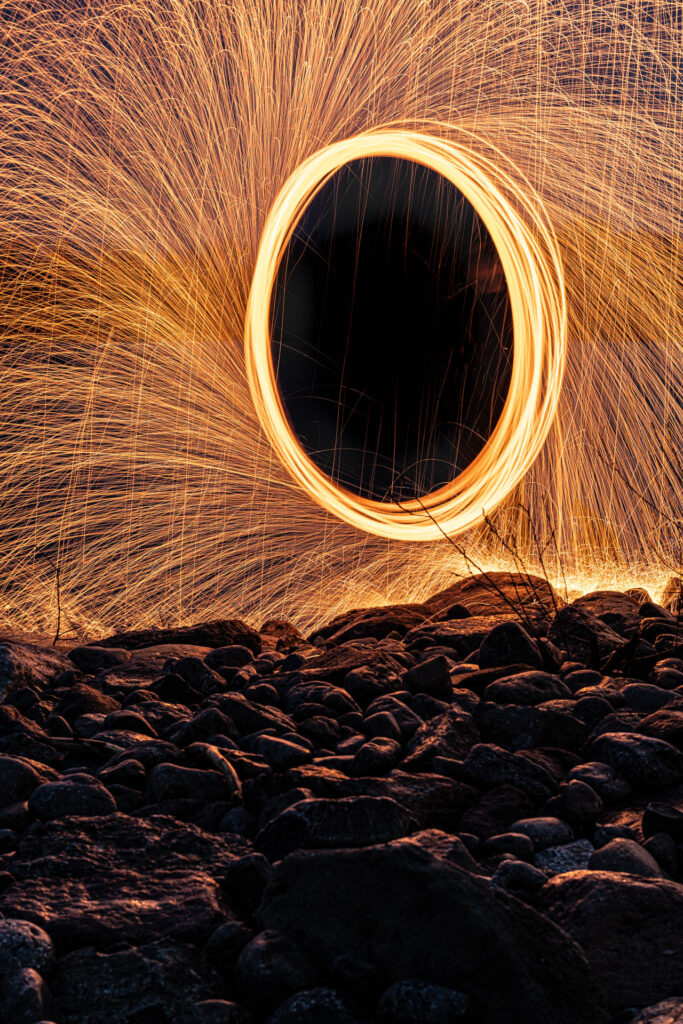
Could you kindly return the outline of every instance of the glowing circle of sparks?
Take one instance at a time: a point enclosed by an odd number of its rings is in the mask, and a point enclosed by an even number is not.
[[[505,499],[529,469],[543,446],[557,409],[565,363],[567,323],[563,271],[555,239],[540,202],[529,185],[519,186],[519,177],[502,157],[494,162],[466,144],[413,130],[387,128],[370,131],[335,143],[316,152],[296,168],[279,193],[267,217],[260,242],[246,311],[245,346],[247,376],[256,413],[276,454],[297,484],[325,509],[351,525],[375,535],[401,540],[431,540],[470,529]],[[361,497],[330,480],[304,452],[292,430],[280,396],[272,357],[270,322],[272,291],[286,247],[304,210],[332,175],[348,162],[369,157],[392,157],[420,163],[441,174],[462,193],[481,217],[498,252],[507,283],[513,324],[513,354],[511,376],[503,411],[486,444],[469,465],[450,482],[423,496],[398,502],[382,502]]]

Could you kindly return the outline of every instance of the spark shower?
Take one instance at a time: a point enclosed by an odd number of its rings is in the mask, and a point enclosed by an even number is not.
[[[612,583],[657,585],[680,565],[683,399],[681,13],[674,2],[479,2],[475,0],[302,0],[298,2],[153,0],[117,3],[0,0],[0,352],[0,553],[5,621],[34,628],[53,623],[56,565],[60,568],[63,608],[75,628],[198,619],[238,612],[253,616],[287,615],[303,626],[351,605],[416,598],[451,581],[463,562],[440,532],[449,533],[479,566],[499,567],[508,556],[481,515],[482,506],[531,568],[542,551],[547,570],[576,588]],[[470,198],[492,233],[505,269],[514,316],[514,365],[506,409],[479,459],[434,501],[377,509],[348,498],[304,466],[278,411],[267,347],[267,298],[275,265],[296,211],[325,173],[362,152],[399,155],[435,166]]]

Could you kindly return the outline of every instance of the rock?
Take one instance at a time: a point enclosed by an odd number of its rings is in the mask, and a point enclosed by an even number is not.
[[[363,730],[366,735],[371,738],[386,738],[398,741],[402,740],[403,734],[395,716],[389,711],[379,711],[373,714],[366,714],[363,724]],[[419,727],[419,721],[415,715],[416,719],[415,728]]]
[[[595,759],[609,764],[622,774],[636,790],[658,790],[673,785],[683,780],[683,754],[674,747],[664,741],[631,733],[615,732],[601,735],[591,742],[588,753]]]
[[[655,685],[640,682],[628,684],[622,688],[621,692],[624,700],[624,709],[632,710],[646,715],[657,711],[677,699],[678,695]]]
[[[493,628],[482,641],[479,650],[478,665],[483,669],[495,667],[512,665],[518,663],[526,664],[533,669],[540,669],[544,668],[542,655],[538,643],[531,638],[528,633],[518,622],[511,621],[501,623]]]
[[[225,693],[212,698],[214,705],[233,722],[240,735],[248,734],[266,729],[274,729],[277,734],[295,731],[295,724],[289,716],[274,708],[264,707],[246,699],[241,693]]]
[[[100,672],[129,662],[131,656],[129,651],[122,648],[107,648],[95,646],[80,646],[69,651],[68,657],[79,670],[87,675],[95,675]]]
[[[185,747],[195,743],[204,741],[215,736],[223,736],[236,740],[239,736],[232,719],[215,707],[210,706],[198,711],[189,719],[178,720],[168,729],[166,733],[176,746]]]
[[[318,705],[333,712],[337,715],[341,715],[351,712],[360,712],[360,707],[344,688],[327,682],[302,681],[289,686],[286,691],[284,703],[285,709],[289,714],[294,714],[306,705]]]
[[[86,781],[87,777],[79,775],[78,780],[74,778],[45,783],[34,790],[29,799],[29,811],[41,821],[46,821],[73,816],[90,817],[110,814],[116,811],[116,803],[110,792],[100,783],[93,779]]]
[[[355,958],[372,970],[377,985],[386,986],[409,979],[466,990],[478,1005],[478,1020],[485,1024],[548,1024],[595,1024],[604,1020],[600,999],[584,960],[564,935],[532,910],[499,890],[494,896],[486,882],[408,843],[352,850],[294,854],[279,863],[266,890],[260,911],[265,927],[280,932],[333,975],[334,963],[352,950]]]
[[[82,683],[77,683],[69,687],[68,692],[58,701],[50,716],[61,717],[72,723],[80,716],[88,714],[101,714],[105,715],[120,709],[120,704],[112,697],[102,693],[94,688]]]
[[[349,640],[372,637],[382,639],[391,633],[398,632],[403,636],[408,631],[421,623],[429,613],[424,606],[417,604],[404,604],[353,610],[335,618],[329,623],[315,630],[314,636],[319,636],[328,641],[328,646],[336,646]]]
[[[549,639],[568,653],[569,659],[597,669],[616,651],[624,647],[627,641],[591,612],[574,604],[560,609],[552,622],[548,634]]]
[[[148,1022],[152,1024],[195,1019],[191,1016],[194,1004],[211,994],[206,968],[199,954],[189,946],[165,941],[161,941],[103,955],[92,948],[78,949],[60,958],[51,979],[52,992],[59,1006],[68,1007],[68,1024],[90,1024]]]
[[[21,839],[11,863],[16,881],[0,897],[0,909],[6,916],[32,921],[45,928],[60,951],[91,943],[97,949],[107,949],[121,941],[137,943],[168,936],[203,942],[227,916],[218,887],[231,861],[247,852],[246,844],[234,837],[210,835],[196,827],[158,816],[144,821],[118,813],[96,818],[65,818],[31,826]]]
[[[259,904],[265,887],[271,875],[271,868],[265,857],[255,852],[230,863],[222,881],[222,888],[226,895],[230,906],[236,908],[239,914],[248,916],[256,910]]]
[[[334,990],[329,988],[315,988],[296,993],[285,1001],[268,1020],[266,1024],[355,1024],[341,996]]]
[[[596,975],[609,1007],[614,1012],[626,1006],[646,1006],[683,990],[683,887],[671,881],[598,871],[579,871],[553,877],[537,895],[537,905],[540,911],[555,922],[581,946]]]
[[[481,847],[481,855],[486,858],[497,856],[504,853],[508,853],[518,860],[531,861],[534,855],[534,845],[530,837],[522,833],[508,832],[493,836],[484,841]]]
[[[398,677],[394,678],[390,673],[384,673],[380,679],[369,666],[360,666],[349,671],[344,678],[344,687],[361,708],[366,708],[376,700],[395,691],[400,684]]]
[[[396,801],[386,797],[354,796],[334,800],[326,799],[311,799],[300,801],[278,815],[262,828],[255,839],[255,845],[272,861],[278,860],[294,850],[365,846],[394,839],[416,830],[416,822]]]
[[[683,1024],[683,998],[674,998],[662,1001],[641,1011],[634,1017],[630,1020],[630,1024]]]
[[[23,686],[42,688],[51,679],[73,666],[64,654],[53,647],[44,647],[30,643],[7,641],[0,643],[0,705],[12,691]]]
[[[402,677],[402,682],[406,689],[412,693],[423,693],[444,700],[451,700],[453,696],[453,687],[449,670],[449,663],[444,656],[439,655],[421,662],[413,668],[404,673]]]
[[[650,681],[659,687],[670,690],[676,689],[683,684],[683,661],[678,658],[666,658],[658,661],[653,668],[650,677]]]
[[[52,963],[54,952],[52,941],[49,936],[41,927],[28,921],[3,918],[0,922],[0,974],[26,968],[41,972]]]
[[[164,670],[165,674],[174,674],[185,680],[195,691],[204,696],[218,693],[225,689],[225,681],[222,676],[209,667],[202,658],[195,656],[186,656],[175,659],[170,659],[165,663]]]
[[[390,713],[400,731],[401,737],[411,738],[422,723],[421,719],[403,702],[392,696],[381,696],[372,701],[366,710],[365,729],[367,735],[371,735],[368,726],[370,717],[374,717],[375,713]]]
[[[515,614],[521,621],[552,615],[557,607],[561,607],[564,602],[545,579],[528,574],[492,571],[463,579],[427,599],[424,604],[430,614],[439,615],[458,602],[474,616],[485,614]]]
[[[475,805],[465,811],[460,822],[460,830],[484,839],[504,831],[509,831],[513,821],[532,813],[533,807],[531,799],[516,787],[506,784],[485,793]]]
[[[207,666],[212,669],[216,669],[226,667],[240,668],[252,662],[254,655],[251,649],[243,645],[237,644],[212,649],[205,657],[204,661]]]
[[[572,602],[572,606],[589,612],[598,617],[617,615],[630,616],[638,613],[640,603],[637,596],[633,596],[619,591],[599,590],[582,595]]]
[[[420,717],[423,722],[427,722],[449,711],[461,711],[462,709],[459,704],[449,707],[449,702],[437,699],[426,694],[414,694],[411,699],[411,706],[413,711]]]
[[[632,840],[624,838],[615,838],[594,852],[586,866],[592,870],[608,872],[625,872],[646,877],[663,877],[663,873],[657,861],[638,843]]]
[[[466,658],[478,649],[491,630],[502,622],[516,620],[513,612],[502,616],[489,614],[477,615],[462,619],[440,621],[421,625],[411,630],[405,637],[405,644],[410,650],[421,651],[440,646],[452,649],[459,658]]]
[[[346,677],[350,672],[366,667],[378,683],[388,680],[393,683],[401,672],[413,662],[404,655],[400,660],[396,653],[377,647],[356,646],[352,643],[345,643],[315,656],[306,659],[305,665],[297,673],[306,681],[322,680],[337,685],[344,684]]]
[[[184,626],[166,629],[149,629],[124,632],[96,642],[95,646],[110,648],[121,648],[131,651],[166,644],[185,644],[216,649],[227,646],[240,645],[247,647],[255,654],[260,654],[262,647],[261,639],[258,633],[240,619],[216,620],[191,626]]]
[[[247,1002],[262,1011],[271,1010],[288,997],[300,990],[314,988],[319,978],[319,973],[306,953],[287,937],[275,930],[268,929],[259,933],[247,944],[239,955],[236,967],[236,977],[237,983]]]
[[[12,1024],[35,1024],[50,1015],[53,1004],[52,998],[41,975],[32,968],[20,968],[1,980],[0,1018]]]
[[[45,779],[45,770],[42,765],[40,773],[34,764],[23,758],[0,755],[0,806],[5,807],[24,801]]]
[[[643,835],[647,838],[657,833],[663,832],[671,836],[676,843],[683,844],[683,810],[669,804],[661,802],[652,802],[647,805],[642,818],[642,827]]]
[[[271,736],[262,736],[257,743],[257,752],[277,771],[285,771],[290,768],[308,762],[311,757],[310,751],[304,746],[285,739]]]
[[[350,774],[356,776],[375,776],[386,775],[397,763],[401,754],[400,744],[394,740],[383,738],[377,738],[362,745],[354,756],[350,768]]]
[[[535,866],[551,875],[585,869],[588,865],[595,852],[593,845],[586,839],[579,839],[562,845],[546,847],[538,852],[535,857]]]
[[[560,711],[551,708],[510,705],[499,705],[482,701],[474,712],[474,719],[483,737],[492,742],[512,750],[530,749],[540,747],[554,747],[567,750],[580,750],[584,744],[586,737],[586,726],[564,708]]]
[[[524,706],[531,706],[555,699],[567,699],[572,697],[572,691],[558,677],[542,671],[527,671],[510,676],[506,676],[488,685],[484,691],[483,700],[501,704],[510,704]]]
[[[467,788],[438,774],[417,773],[409,774],[395,768],[387,777],[361,779],[345,782],[339,790],[339,795],[346,795],[349,791],[359,794],[388,797],[396,801],[422,829],[437,828],[452,832],[459,821],[465,801],[468,797]]]
[[[230,761],[217,746],[209,744],[195,743],[188,748],[188,756],[197,757],[214,769],[222,776],[226,785],[226,798],[230,800],[241,801],[243,796],[242,784],[236,771]]]
[[[657,832],[648,839],[644,840],[643,847],[655,860],[662,869],[665,877],[669,877],[680,882],[680,855],[674,840],[667,832]]]
[[[555,789],[554,779],[542,766],[527,759],[522,755],[510,753],[493,744],[476,744],[468,753],[459,770],[459,778],[481,789],[489,789],[509,782],[538,802],[548,799]]]
[[[204,948],[204,954],[211,965],[221,972],[225,972],[232,969],[239,954],[246,944],[253,936],[252,928],[238,920],[229,920],[217,928],[209,938]]]
[[[571,827],[565,822],[557,818],[548,816],[544,817],[521,819],[513,823],[510,831],[519,832],[528,836],[533,842],[536,850],[541,850],[547,847],[570,843],[574,837]]]
[[[479,739],[479,734],[471,715],[462,712],[454,706],[421,725],[410,740],[403,763],[404,771],[418,771],[429,768],[436,756],[462,759]]]
[[[516,859],[508,859],[501,862],[489,881],[493,888],[503,889],[511,894],[524,898],[531,896],[541,888],[547,880],[547,874],[530,864]]]
[[[642,719],[638,727],[638,732],[646,736],[661,740],[670,744],[683,753],[683,710],[677,710],[673,708],[667,708],[656,711]]]
[[[195,1005],[191,1018],[193,1024],[250,1024],[251,1018],[246,1009],[238,1003],[220,999],[213,999],[209,1000],[203,1000]]]
[[[580,696],[582,695],[578,694],[575,706],[575,714],[589,727],[612,713],[613,707],[606,698],[593,694]]]
[[[431,854],[452,863],[473,874],[480,875],[484,873],[482,869],[473,858],[465,845],[459,837],[448,834],[437,829],[428,829],[413,834],[408,837],[392,841],[389,845],[402,845],[406,843],[414,844],[424,849]]]
[[[567,777],[570,783],[574,780],[583,782],[592,788],[606,805],[611,805],[623,803],[630,797],[632,791],[629,783],[610,765],[596,761],[578,765],[571,769]]]
[[[569,823],[580,827],[585,827],[595,822],[604,809],[602,800],[596,791],[584,781],[575,778],[570,780],[566,786],[561,789],[561,795],[563,811],[563,815]]]
[[[683,610],[683,582],[680,576],[673,576],[667,582],[663,590],[661,600],[661,604],[675,616],[680,615]]]
[[[408,979],[393,984],[382,995],[378,1004],[376,1017],[379,1024],[414,1024],[418,1021],[422,1024],[458,1024],[469,1007],[469,999],[466,994],[444,986],[436,985],[415,979]]]

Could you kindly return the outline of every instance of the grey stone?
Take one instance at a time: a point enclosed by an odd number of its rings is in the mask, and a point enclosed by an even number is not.
[[[535,863],[537,867],[553,875],[587,868],[591,859],[595,852],[593,845],[586,839],[579,839],[562,845],[547,847],[539,851],[535,857]]]
[[[431,984],[417,979],[407,979],[393,984],[384,992],[379,1001],[377,1011],[377,1024],[414,1024],[418,1021],[422,1024],[458,1024],[469,1007],[469,997],[464,993],[444,986]]]
[[[26,920],[3,918],[0,922],[0,973],[26,968],[30,968],[40,972],[52,963],[54,952],[53,944],[49,935],[38,925]]]

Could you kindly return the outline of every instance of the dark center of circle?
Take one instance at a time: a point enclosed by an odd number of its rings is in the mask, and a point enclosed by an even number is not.
[[[490,436],[501,413],[509,385],[512,354],[512,328],[508,292],[500,259],[482,220],[458,189],[436,172],[410,161],[380,157],[350,162],[333,175],[306,208],[287,247],[275,283],[271,313],[272,355],[283,405],[300,446],[327,476],[359,495],[383,501],[424,495],[455,478],[476,456]]]

